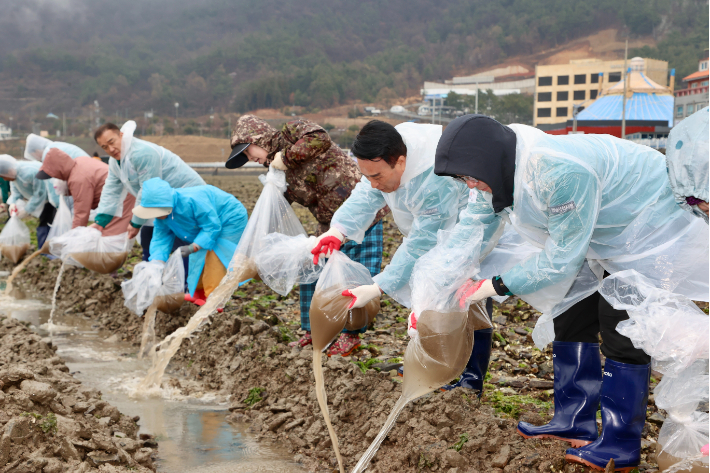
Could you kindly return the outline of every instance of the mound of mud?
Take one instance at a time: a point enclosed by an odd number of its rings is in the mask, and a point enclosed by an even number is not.
[[[146,472],[155,471],[152,459],[153,449],[145,446],[137,437],[139,419],[123,416],[117,408],[102,400],[100,391],[81,387],[81,383],[70,375],[64,362],[55,355],[50,339],[42,339],[16,320],[5,318],[0,323],[0,423],[0,467],[5,471],[29,472],[40,471],[47,473],[100,471],[133,471]]]

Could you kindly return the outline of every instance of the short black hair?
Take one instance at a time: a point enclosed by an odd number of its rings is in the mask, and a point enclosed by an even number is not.
[[[120,129],[119,128],[116,124],[110,122],[106,122],[108,123],[105,123],[95,130],[94,138],[97,143],[98,143],[98,138],[102,136],[105,131],[109,130],[113,130],[120,133]]]
[[[407,148],[401,136],[391,124],[378,120],[372,120],[363,127],[355,138],[352,148],[352,153],[359,159],[374,161],[381,159],[388,163],[390,167],[394,167],[399,156],[407,156]]]

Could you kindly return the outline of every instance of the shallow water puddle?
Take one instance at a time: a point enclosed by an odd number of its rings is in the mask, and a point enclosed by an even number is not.
[[[235,426],[225,422],[228,400],[211,395],[183,396],[168,391],[162,393],[164,398],[133,399],[129,397],[150,366],[150,360],[137,360],[137,349],[124,342],[108,342],[105,335],[92,327],[92,321],[77,315],[54,314],[56,325],[47,326],[51,305],[28,297],[15,289],[12,297],[0,294],[0,312],[27,323],[42,336],[51,336],[53,343],[75,377],[88,387],[99,389],[103,394],[102,398],[115,406],[126,416],[140,416],[140,432],[154,435],[159,443],[157,471],[169,473],[176,472],[300,472],[304,470],[292,461],[287,451],[257,443],[253,435],[247,433],[247,425]],[[4,290],[4,280],[0,285],[0,291]]]

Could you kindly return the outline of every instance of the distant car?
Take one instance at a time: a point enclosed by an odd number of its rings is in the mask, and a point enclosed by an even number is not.
[[[401,113],[405,112],[405,108],[404,107],[399,105],[395,105],[390,108],[390,112],[395,113]]]
[[[372,116],[377,116],[381,115],[382,111],[379,109],[374,109],[370,111],[370,112]]]

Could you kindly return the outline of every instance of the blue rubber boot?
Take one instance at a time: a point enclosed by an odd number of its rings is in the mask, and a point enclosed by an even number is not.
[[[481,396],[483,388],[484,379],[487,372],[491,354],[492,338],[493,328],[474,331],[474,342],[472,351],[466,367],[457,382],[442,387],[441,390],[446,391],[459,387],[475,390],[479,391],[479,397]]]
[[[518,423],[518,433],[525,438],[550,438],[566,441],[576,448],[589,444],[598,438],[596,414],[599,403],[602,379],[601,362],[598,343],[560,342],[555,341],[553,345],[554,389],[554,403],[555,411],[553,419],[547,425],[537,426],[524,422]]]
[[[615,471],[630,472],[640,464],[641,434],[645,423],[651,368],[650,364],[636,365],[617,362],[607,358],[604,369],[604,377],[601,392],[602,433],[596,441],[581,448],[574,448],[566,450],[566,461],[584,464],[593,469],[603,471],[611,458],[615,459]]]

